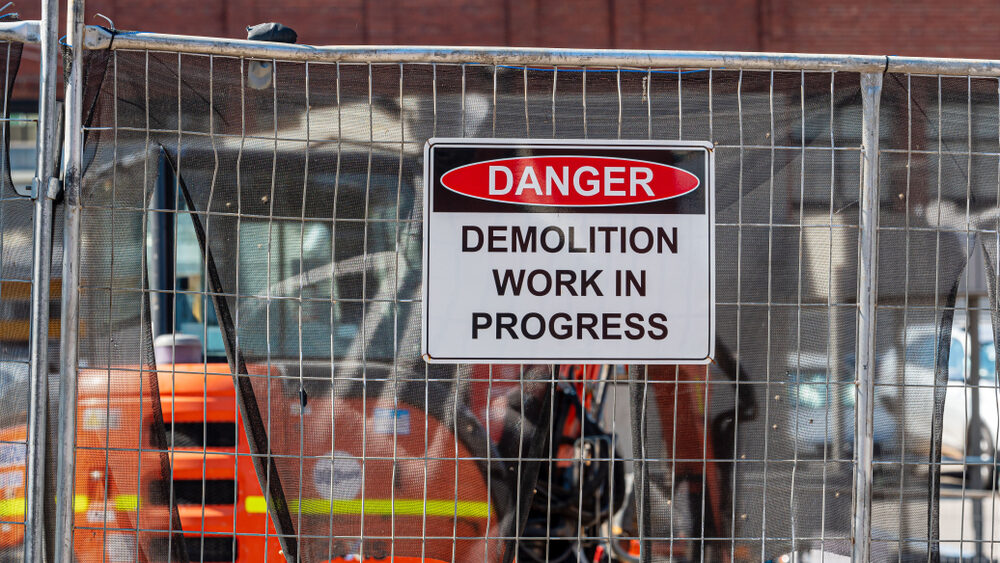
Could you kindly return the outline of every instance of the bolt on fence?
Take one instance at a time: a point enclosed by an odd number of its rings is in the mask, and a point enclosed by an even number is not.
[[[187,561],[473,561],[856,560],[994,560],[999,389],[994,338],[1000,216],[1000,62],[888,57],[533,49],[321,47],[145,33],[83,26],[84,2],[70,1],[62,185],[55,181],[55,26],[24,22],[0,27],[8,46],[8,93],[17,42],[41,42],[43,53],[34,233],[27,224],[27,202],[5,190],[0,213],[3,261],[4,322],[30,322],[30,338],[3,331],[13,414],[2,431],[5,496],[0,525],[25,526],[22,534],[0,529],[1,546],[28,559]],[[433,137],[708,141],[716,159],[716,356],[709,366],[447,365],[424,363],[420,353],[424,144]],[[49,397],[48,287],[61,290],[59,429],[47,444],[44,419]],[[63,273],[51,281],[52,205],[63,190],[54,228],[65,237],[53,254]],[[28,244],[35,250],[29,313],[23,304]]]

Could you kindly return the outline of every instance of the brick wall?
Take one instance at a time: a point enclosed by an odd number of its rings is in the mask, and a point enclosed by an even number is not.
[[[808,2],[800,0],[730,0],[726,1],[628,0],[267,0],[92,0],[87,3],[88,24],[104,23],[95,14],[104,13],[123,29],[245,38],[244,25],[276,20],[296,29],[303,44],[430,44],[768,51],[946,56],[982,58],[1000,57],[1000,2],[993,0],[936,1],[932,0],[845,0],[837,2]],[[27,52],[15,99],[36,98],[37,52]],[[23,0],[17,7],[23,18],[38,18],[38,6],[31,0]]]

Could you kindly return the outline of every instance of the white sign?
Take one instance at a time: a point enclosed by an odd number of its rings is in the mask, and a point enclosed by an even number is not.
[[[425,149],[423,324],[422,351],[427,362],[456,363],[708,363],[714,354],[714,154],[710,142],[564,141],[438,138],[429,140]]]

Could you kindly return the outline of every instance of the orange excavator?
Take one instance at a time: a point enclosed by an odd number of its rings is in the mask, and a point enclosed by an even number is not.
[[[161,366],[156,374],[169,444],[156,444],[154,402],[140,390],[134,370],[81,370],[80,380],[74,550],[78,561],[281,561],[285,559],[250,457],[227,364],[180,363]],[[473,450],[434,417],[415,406],[358,398],[331,401],[315,400],[297,416],[281,417],[281,424],[297,427],[299,417],[324,417],[328,427],[365,428],[366,441],[339,440],[333,453],[328,449],[332,437],[312,435],[298,462],[305,477],[295,495],[286,497],[290,511],[313,541],[303,541],[303,560],[320,561],[384,561],[395,553],[394,561],[498,561],[487,554],[499,533],[486,479]],[[4,519],[23,519],[23,464],[0,465],[0,481],[5,482],[0,503]],[[0,538],[6,551],[17,559],[24,528],[14,527]],[[24,424],[6,428],[0,436],[5,443],[25,441]],[[386,431],[386,411],[397,428],[396,439]],[[289,405],[278,398],[271,405],[275,412]],[[178,516],[171,516],[171,497]]]

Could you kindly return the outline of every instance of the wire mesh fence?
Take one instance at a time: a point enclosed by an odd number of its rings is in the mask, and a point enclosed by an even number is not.
[[[91,445],[104,476],[128,466],[140,481],[115,479],[116,495],[143,497],[154,484],[178,515],[186,553],[193,560],[288,556],[306,561],[416,557],[442,561],[590,560],[638,546],[646,560],[764,560],[815,549],[848,556],[852,548],[855,369],[862,91],[857,73],[668,69],[599,69],[463,64],[297,62],[121,49],[88,53],[86,164],[83,186],[81,317],[96,324],[81,339],[81,357],[89,370],[102,365],[99,388],[124,389],[148,365],[155,342],[144,326],[163,318],[159,334],[193,334],[194,366],[157,365],[169,464],[153,464],[158,476],[109,459],[107,444]],[[418,355],[421,205],[420,150],[431,136],[578,139],[696,139],[714,142],[717,172],[719,358],[712,367],[630,368],[614,381],[555,366],[430,366]],[[929,487],[910,487],[879,524],[893,558],[923,557],[938,548]],[[934,402],[907,398],[909,427],[928,429],[907,442],[893,412],[876,412],[878,459],[909,460],[926,484],[938,474],[930,449]],[[236,378],[225,415],[212,413],[214,373]],[[116,407],[116,432],[147,427],[131,402]],[[136,509],[137,551],[168,530],[143,524]],[[248,435],[210,449],[210,428],[234,432],[242,425]],[[600,419],[605,403],[628,405],[634,417]],[[111,521],[75,528],[117,534]],[[136,464],[149,465],[142,454],[123,450]],[[223,517],[213,521],[205,511],[224,507]]]
[[[995,338],[1000,220],[1000,85],[991,62],[844,57],[478,50],[312,48],[110,31],[78,26],[68,39],[88,46],[73,53],[66,110],[65,208],[54,256],[66,264],[51,286],[62,293],[60,428],[57,480],[59,512],[27,526],[47,532],[61,561],[589,561],[994,561],[997,557],[996,455],[1000,408]],[[717,355],[709,366],[427,364],[420,351],[425,142],[434,137],[709,141],[715,157]],[[30,202],[6,187],[0,203],[0,349],[2,356],[0,559],[21,560],[25,514],[30,332]],[[17,44],[1,44],[8,52],[6,92],[14,80]],[[450,274],[468,284],[485,283],[457,263]]]
[[[0,386],[3,390],[0,401],[0,443],[4,499],[0,504],[0,554],[18,553],[24,533],[24,506],[10,497],[24,484],[26,467],[26,434],[29,367],[28,345],[30,326],[31,265],[32,261],[31,202],[17,195],[11,176],[10,163],[6,149],[0,160],[0,282]],[[28,119],[17,119],[12,123],[9,110],[9,97],[18,69],[22,47],[20,43],[4,41],[0,43],[0,62],[3,66],[3,112],[0,116],[0,135],[4,147],[9,146],[10,131],[19,125],[34,124]]]

